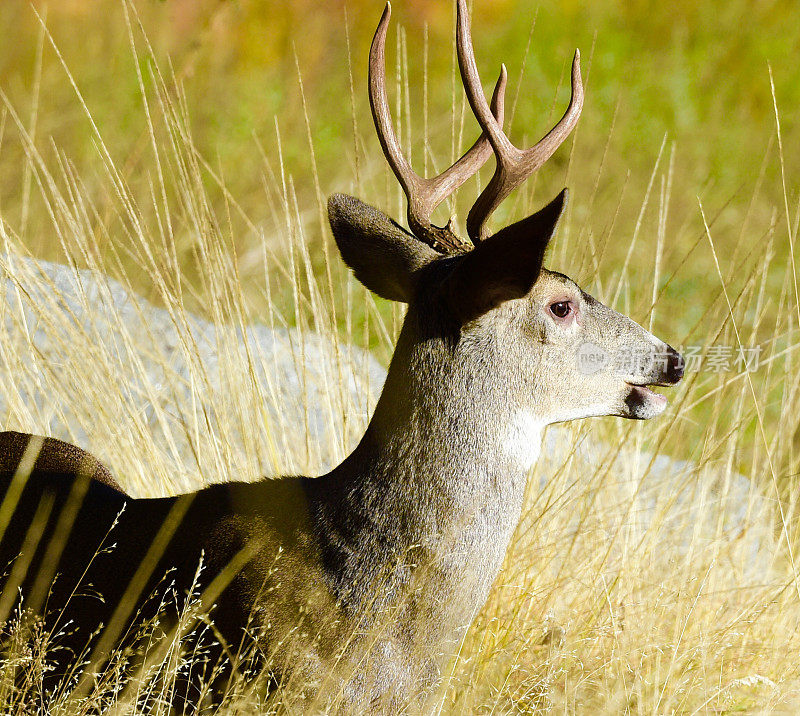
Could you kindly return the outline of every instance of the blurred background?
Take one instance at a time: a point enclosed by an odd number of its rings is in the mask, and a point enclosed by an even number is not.
[[[328,276],[332,306],[350,304],[333,319],[386,363],[401,312],[380,299],[366,307],[339,291],[346,274],[328,246],[323,199],[334,191],[352,192],[403,220],[405,203],[374,138],[366,91],[366,53],[383,6],[378,0],[322,3],[227,0],[50,1],[5,0],[0,6],[0,24],[9,40],[0,46],[0,87],[4,93],[0,132],[0,209],[6,227],[40,259],[79,255],[68,235],[55,236],[52,212],[42,200],[49,182],[81,194],[88,229],[100,254],[114,247],[113,272],[124,272],[135,289],[159,304],[149,272],[139,270],[140,256],[125,247],[126,219],[118,191],[109,188],[105,152],[146,226],[156,235],[168,215],[170,248],[180,269],[186,306],[203,314],[209,294],[195,209],[222,235],[246,293],[263,297],[265,275],[286,276],[294,245],[306,247],[314,277]],[[705,214],[743,341],[791,362],[797,285],[791,254],[798,223],[800,32],[796,2],[529,2],[474,2],[474,44],[487,93],[502,61],[509,67],[507,131],[520,146],[534,142],[552,126],[568,102],[571,53],[579,46],[587,92],[582,119],[574,135],[527,186],[506,201],[494,217],[495,227],[537,208],[566,184],[572,191],[569,213],[549,263],[679,347],[737,344],[700,206]],[[407,0],[394,4],[387,53],[390,98],[402,141],[419,171],[442,170],[478,133],[456,77],[453,40],[454,3]],[[290,326],[304,321],[302,294],[312,277],[293,264],[291,280],[273,283],[268,298]],[[190,148],[202,195],[187,190],[182,160],[156,162],[154,146]],[[492,169],[491,163],[436,215],[463,217]],[[760,390],[766,415],[779,421],[787,408],[786,382],[770,380]],[[691,421],[727,419],[711,397],[694,401]],[[795,429],[780,432],[789,452],[786,474],[793,474]],[[356,330],[372,309],[388,330]],[[754,411],[739,432],[748,441],[756,434]],[[258,321],[263,301],[254,300],[250,318]]]
[[[626,186],[621,212],[638,212],[663,140],[667,142],[660,164],[663,169],[675,147],[667,250],[671,252],[679,226],[697,220],[697,195],[712,216],[732,201],[750,201],[756,181],[763,183],[753,213],[752,237],[763,234],[763,222],[783,201],[777,156],[775,119],[768,68],[771,62],[782,128],[787,176],[797,176],[800,155],[797,151],[800,31],[797,3],[768,0],[761,2],[522,2],[496,0],[474,4],[475,47],[487,92],[502,60],[510,68],[511,134],[519,143],[537,140],[568,101],[568,66],[575,47],[582,49],[587,96],[569,182],[578,192],[589,192],[603,171],[592,210],[603,217],[615,209]],[[322,192],[346,189],[351,182],[383,182],[383,167],[371,128],[365,84],[367,50],[382,8],[381,0],[319,3],[233,0],[139,0],[133,4],[159,63],[172,68],[183,89],[195,147],[224,177],[227,187],[250,218],[268,228],[276,220],[264,195],[265,160],[277,171],[276,127],[280,130],[283,158],[300,196],[314,192],[307,132],[312,134]],[[44,151],[62,151],[91,188],[90,167],[97,154],[89,124],[49,40],[42,38],[42,21],[59,49],[115,161],[131,184],[145,183],[151,170],[145,118],[122,3],[118,0],[53,0],[49,2],[5,0],[0,7],[0,23],[9,39],[0,50],[0,86]],[[412,0],[395,3],[388,55],[390,79],[398,27],[402,27],[402,71],[407,73],[408,115],[399,118],[415,159],[422,166],[422,133],[427,130],[432,162],[440,168],[451,156],[453,44],[453,3]],[[7,218],[21,214],[26,183],[20,143],[6,130],[0,167],[0,200]],[[39,211],[28,212],[27,235],[38,253],[51,251]],[[559,152],[540,181],[548,187],[565,183],[568,151]],[[469,116],[464,125],[465,140],[471,142],[476,126]],[[139,57],[145,85],[149,85],[148,60]],[[245,233],[236,233],[240,251],[249,240]],[[721,223],[742,222],[732,212]],[[462,94],[454,93],[460,118]],[[428,75],[426,99],[422,79],[426,67]],[[418,110],[427,99],[427,118]]]

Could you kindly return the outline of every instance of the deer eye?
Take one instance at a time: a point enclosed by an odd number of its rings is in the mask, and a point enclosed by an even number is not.
[[[569,315],[572,309],[570,301],[564,301],[560,302],[556,302],[550,305],[549,309],[554,316],[558,318],[564,318]]]

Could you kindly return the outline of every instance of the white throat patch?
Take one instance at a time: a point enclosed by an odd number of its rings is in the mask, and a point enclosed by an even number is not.
[[[541,450],[542,434],[546,422],[527,411],[518,411],[504,428],[502,442],[502,451],[516,466],[525,471],[530,470],[538,459]]]

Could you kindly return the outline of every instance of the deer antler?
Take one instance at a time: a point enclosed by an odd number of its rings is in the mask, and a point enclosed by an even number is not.
[[[415,173],[402,151],[392,123],[386,90],[385,69],[385,41],[392,7],[387,2],[372,42],[369,57],[369,95],[376,131],[385,156],[407,197],[409,225],[415,236],[441,253],[463,252],[471,247],[454,234],[450,226],[440,227],[431,223],[431,215],[437,206],[480,169],[492,154],[492,146],[485,130],[468,151],[453,164],[436,177],[426,178]],[[486,102],[481,87],[473,88],[472,95],[479,93],[491,118],[491,128],[502,127],[504,115],[504,95],[507,77],[504,65],[495,86],[490,109]],[[461,28],[464,13],[459,12],[458,36],[469,35],[469,27]]]
[[[514,146],[503,131],[501,123],[496,120],[486,101],[483,93],[472,46],[470,23],[465,0],[457,0],[457,54],[464,87],[471,107],[483,131],[483,136],[487,136],[496,156],[497,165],[494,175],[474,204],[467,217],[467,232],[474,245],[485,239],[488,231],[485,225],[489,216],[510,193],[548,160],[577,124],[583,105],[583,89],[580,71],[580,55],[577,49],[572,64],[570,103],[561,120],[533,147],[523,150]]]

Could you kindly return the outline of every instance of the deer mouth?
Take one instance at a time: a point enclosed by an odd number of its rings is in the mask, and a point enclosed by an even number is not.
[[[640,384],[626,383],[630,390],[630,392],[624,400],[629,412],[629,416],[638,419],[647,419],[655,417],[664,411],[668,402],[667,398],[663,395],[652,390],[651,386],[659,386],[664,385],[659,383]]]

